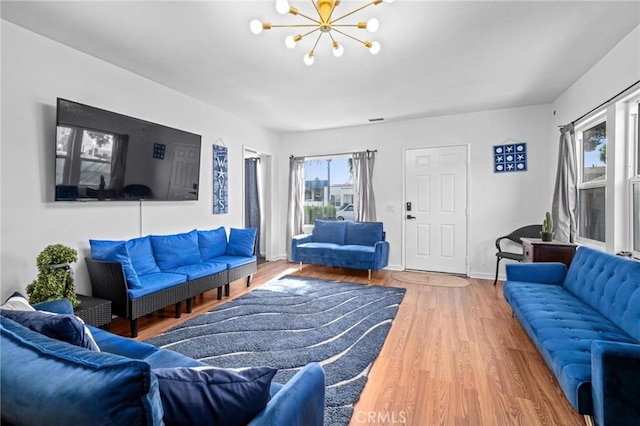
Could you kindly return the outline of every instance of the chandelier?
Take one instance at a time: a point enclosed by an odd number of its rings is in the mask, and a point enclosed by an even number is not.
[[[349,28],[366,29],[373,34],[379,27],[379,22],[376,18],[372,18],[365,22],[350,23],[341,23],[342,20],[372,5],[377,5],[383,2],[390,3],[395,0],[374,0],[349,12],[334,18],[335,11],[340,4],[340,0],[311,0],[317,16],[316,18],[303,14],[296,8],[290,5],[288,0],[276,0],[275,8],[278,13],[295,15],[304,18],[306,23],[284,25],[272,24],[268,22],[262,22],[256,19],[250,22],[250,29],[255,35],[259,34],[264,30],[275,28],[292,28],[301,29],[299,34],[286,36],[285,45],[290,48],[294,48],[303,38],[317,33],[317,38],[311,50],[304,55],[304,63],[311,66],[314,62],[315,50],[320,40],[325,34],[329,36],[335,57],[341,57],[344,52],[344,47],[333,36],[339,34],[355,41],[368,48],[370,53],[377,54],[381,47],[379,42],[362,40],[343,31],[343,29]]]

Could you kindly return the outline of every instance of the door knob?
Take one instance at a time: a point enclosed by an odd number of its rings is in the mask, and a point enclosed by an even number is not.
[[[411,215],[407,215],[406,218],[407,219],[416,219],[416,217]]]

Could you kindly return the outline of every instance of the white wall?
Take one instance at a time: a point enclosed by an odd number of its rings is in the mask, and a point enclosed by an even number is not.
[[[207,229],[219,226],[243,226],[242,205],[243,155],[242,144],[267,152],[278,151],[279,135],[174,91],[168,88],[2,20],[2,48],[1,211],[1,296],[3,300],[13,291],[22,290],[36,277],[35,257],[48,244],[62,243],[78,250],[81,259],[88,254],[88,239],[125,239],[151,233],[157,234],[188,231],[195,228]],[[53,203],[56,97],[61,97],[202,135],[200,198],[198,202],[146,202],[140,207],[138,203]],[[229,215],[212,215],[212,144],[221,137],[229,151]],[[77,292],[90,294],[91,289],[84,261],[80,260],[75,266]],[[279,167],[276,159],[273,168]]]
[[[495,239],[521,226],[542,221],[545,211],[550,210],[555,162],[555,157],[550,157],[549,152],[557,141],[548,139],[551,114],[549,105],[526,107],[387,123],[341,129],[283,135],[280,163],[286,166],[288,155],[300,156],[338,153],[355,150],[377,149],[374,177],[374,183],[378,220],[384,222],[387,238],[391,246],[389,268],[402,269],[403,180],[404,150],[408,148],[465,145],[471,145],[469,177],[470,182],[469,259],[469,272],[472,277],[493,278],[495,271]],[[509,138],[526,142],[528,151],[528,172],[494,174],[493,169],[492,146],[505,142]],[[288,184],[287,166],[280,170],[281,187],[286,188]],[[286,211],[286,194],[282,193],[281,210]]]

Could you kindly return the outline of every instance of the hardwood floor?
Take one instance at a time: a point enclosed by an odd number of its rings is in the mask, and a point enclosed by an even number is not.
[[[370,284],[406,288],[407,292],[380,354],[374,364],[351,421],[350,425],[563,425],[568,426],[585,424],[583,418],[575,412],[564,396],[555,379],[504,300],[501,283],[494,287],[491,280],[471,279],[471,285],[464,288],[450,288],[402,283],[392,279],[390,270],[373,274]],[[138,340],[145,340],[243,294],[281,274],[289,274],[349,282],[367,283],[367,272],[307,265],[299,273],[297,264],[278,261],[261,264],[249,289],[242,280],[231,284],[231,297],[217,302],[215,290],[196,299],[192,313],[175,320],[172,307],[141,319]],[[129,331],[128,321],[115,318],[110,331],[127,336]]]

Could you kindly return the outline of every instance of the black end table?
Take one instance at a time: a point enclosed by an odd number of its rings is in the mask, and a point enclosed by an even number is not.
[[[109,326],[112,318],[111,305],[111,301],[104,299],[96,298],[84,295],[77,294],[77,299],[81,302],[79,306],[74,309],[74,313],[88,324],[98,327]]]

